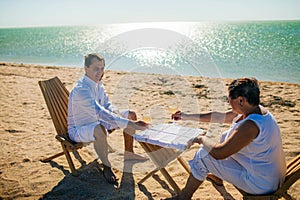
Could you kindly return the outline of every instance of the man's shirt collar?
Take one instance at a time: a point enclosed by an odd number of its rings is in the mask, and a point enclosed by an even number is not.
[[[85,74],[83,78],[83,82],[85,82],[89,87],[94,88],[95,88],[102,84],[102,81],[100,81],[97,83],[91,79],[86,75]]]

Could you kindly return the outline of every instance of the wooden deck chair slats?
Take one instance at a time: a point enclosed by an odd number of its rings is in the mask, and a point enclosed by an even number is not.
[[[44,81],[40,81],[39,84],[41,87],[49,112],[55,127],[57,133],[62,135],[66,133],[66,130],[64,130],[63,125],[64,124],[63,121],[64,121],[61,117],[62,114],[63,116],[63,112],[59,111],[59,103],[56,101],[61,97],[55,97],[53,93],[53,89],[52,84],[54,84],[54,82],[51,78],[50,80]]]
[[[62,106],[61,108],[63,108],[63,115],[64,113],[67,118],[68,107],[68,103],[69,91],[64,87],[59,87],[60,83],[59,84],[58,79],[54,79],[55,84],[51,86],[55,87],[53,89],[53,90],[56,94],[56,96],[58,96],[60,95],[56,93],[58,92],[61,93],[62,97],[62,98],[59,99],[60,102]]]
[[[83,147],[83,143],[76,143],[72,141],[68,138],[67,122],[68,108],[68,100],[69,92],[57,76],[53,78],[48,80],[40,81],[38,82],[46,103],[49,112],[55,128],[57,133],[56,139],[60,141],[63,151],[47,158],[40,160],[44,162],[48,162],[55,158],[60,156],[65,155],[72,173],[74,175],[78,175],[78,173],[74,166],[73,162],[69,153],[75,150]]]
[[[274,194],[278,196],[282,196],[286,198],[286,199],[290,198],[288,196],[287,191],[296,181],[300,179],[300,155],[299,155],[291,161],[287,166],[287,174],[285,180],[283,184]]]
[[[298,170],[296,169],[300,167],[300,163],[299,154],[298,157],[296,157],[290,161],[288,165],[287,166],[287,176],[288,176],[294,172]]]
[[[238,189],[241,193],[243,195],[243,199],[246,200],[276,200],[282,197],[283,197],[288,200],[293,198],[288,194],[288,189],[298,180],[300,179],[300,155],[298,155],[293,159],[291,160],[287,166],[287,171],[286,175],[285,180],[281,187],[273,193],[272,194],[264,195],[254,195],[248,194]]]
[[[49,90],[51,102],[53,102],[53,108],[55,115],[58,119],[57,120],[58,123],[55,125],[57,126],[59,130],[58,134],[60,134],[65,135],[67,132],[67,109],[68,105],[67,103],[67,99],[63,93],[64,93],[64,91],[61,86],[57,83],[56,84],[55,78],[52,84],[50,80],[50,82],[49,86],[50,90]],[[63,100],[64,98],[65,100],[65,101]]]
[[[63,105],[60,106],[60,102],[59,101],[60,97],[58,97],[53,90],[55,89],[50,86],[50,101],[53,102],[53,108],[52,108],[54,113],[57,118],[56,123],[56,125],[59,131],[58,134],[60,134],[64,135],[66,132],[66,130],[64,130],[64,114],[62,109],[61,108]]]
[[[55,113],[57,113],[58,120],[58,124],[59,134],[65,135],[67,132],[67,112],[67,103],[61,99],[66,97],[60,95],[59,93],[60,93],[59,89],[57,88],[53,85],[50,86],[51,90],[50,90],[52,93],[52,102],[54,102],[54,109]]]
[[[50,83],[48,87],[49,88],[47,91],[47,86],[45,87],[46,89],[47,95],[47,99],[48,97],[50,104],[51,102],[51,106],[48,107],[48,109],[51,115],[51,117],[54,123],[54,125],[58,134],[63,134],[62,125],[60,117],[59,112],[57,109],[57,105],[58,106],[55,98],[54,97]]]
[[[64,87],[61,87],[60,83],[57,82],[57,79],[54,79],[54,84],[50,84],[51,91],[54,97],[53,102],[55,102],[55,108],[58,113],[58,118],[60,133],[58,134],[66,135],[67,133],[67,122],[68,104],[68,98],[69,92],[66,93],[65,89],[64,91]]]

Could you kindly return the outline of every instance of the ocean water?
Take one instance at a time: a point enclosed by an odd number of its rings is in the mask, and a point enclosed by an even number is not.
[[[248,76],[255,77],[260,80],[300,83],[300,21],[268,21],[264,22],[188,22],[109,24],[94,26],[46,27],[24,28],[0,28],[0,61],[61,66],[83,67],[83,56],[88,53],[97,52],[105,57],[107,69],[116,70],[152,73],[233,78]]]

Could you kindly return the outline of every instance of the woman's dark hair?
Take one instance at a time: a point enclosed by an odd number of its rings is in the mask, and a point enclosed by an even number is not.
[[[99,54],[93,53],[91,54],[85,55],[85,60],[84,65],[88,67],[91,65],[92,61],[94,58],[98,60],[98,61],[102,61],[105,67],[105,59],[101,56]]]
[[[260,92],[258,82],[255,78],[239,78],[241,79],[237,79],[231,82],[228,88],[229,93],[229,97],[232,99],[235,99],[240,96],[246,98],[248,103],[255,106],[260,104]]]

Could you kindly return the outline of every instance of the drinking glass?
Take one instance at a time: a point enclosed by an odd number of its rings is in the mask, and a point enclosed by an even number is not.
[[[171,115],[178,111],[178,109],[177,105],[170,105],[168,108],[168,110],[170,114]],[[176,123],[174,119],[173,118],[170,122],[169,120],[169,123]]]
[[[142,121],[143,121],[149,124],[149,122],[150,124],[152,120],[150,115],[142,114]]]

